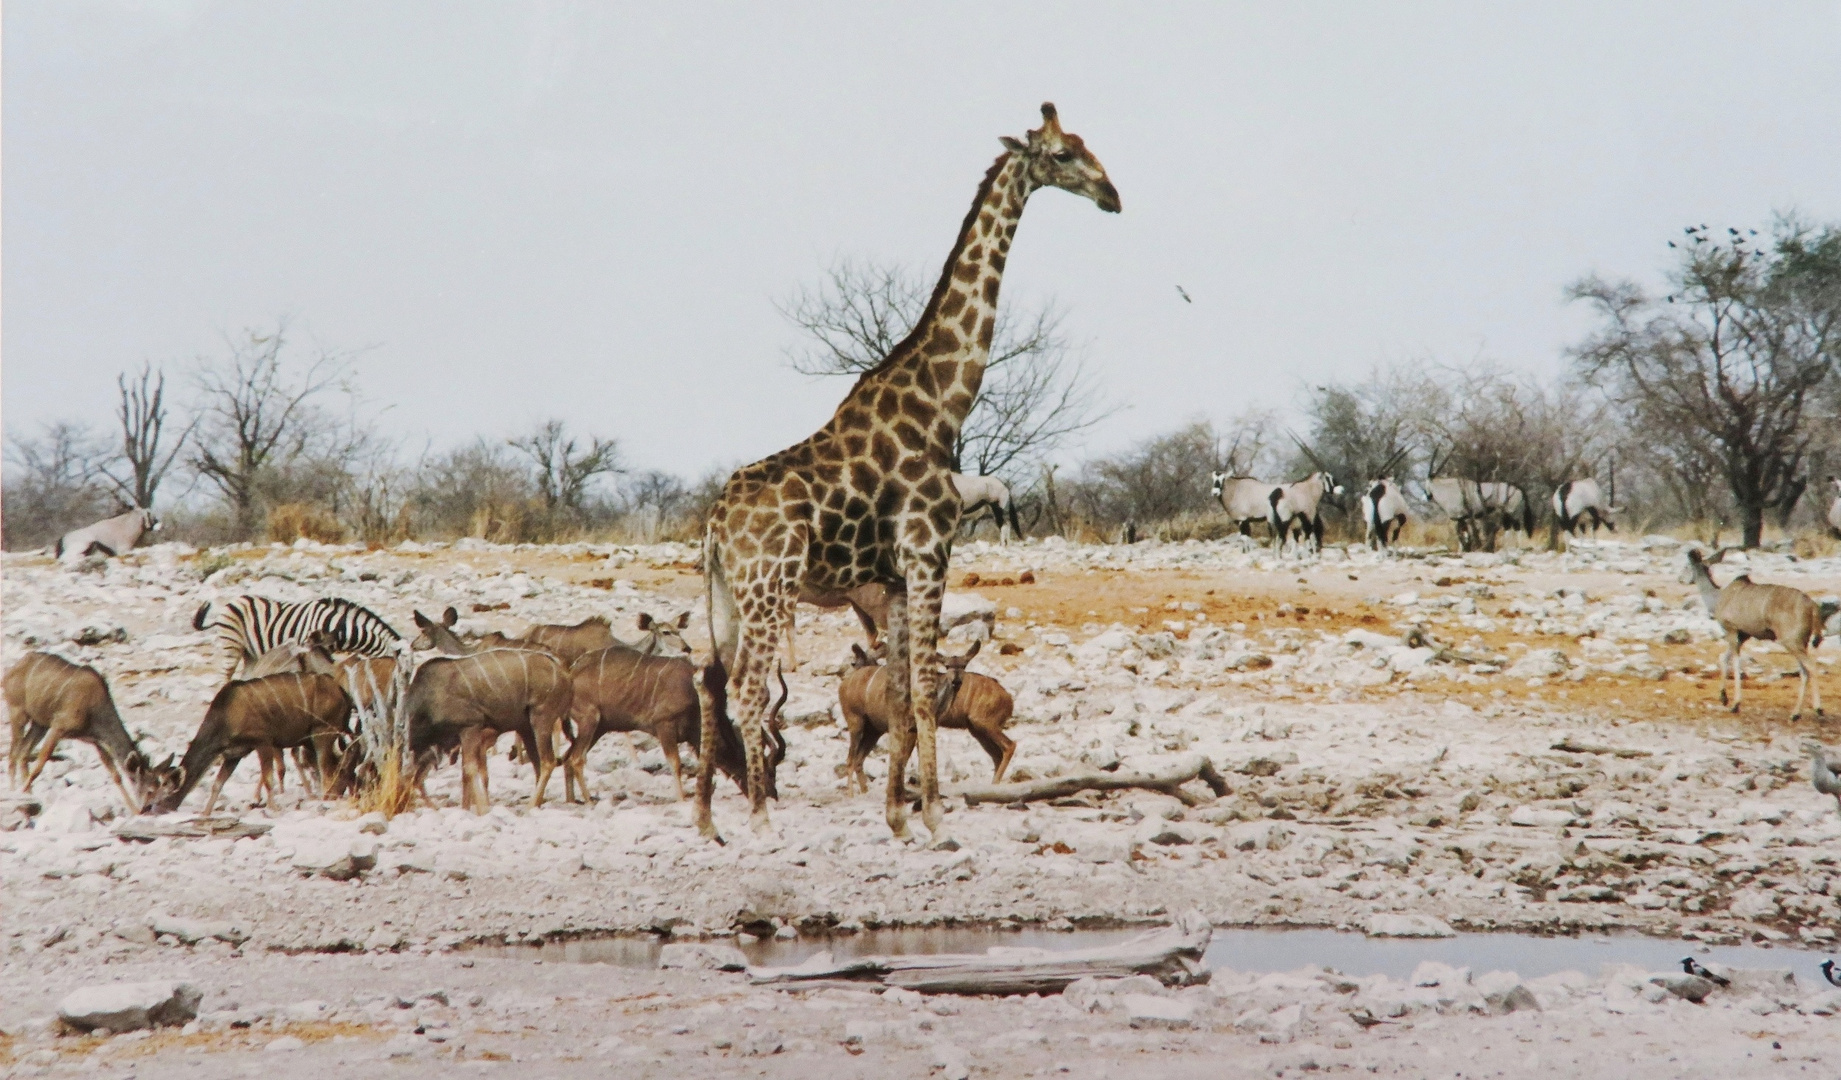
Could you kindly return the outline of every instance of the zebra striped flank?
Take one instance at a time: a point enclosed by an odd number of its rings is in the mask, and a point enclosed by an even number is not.
[[[330,597],[304,602],[287,602],[246,594],[226,602],[202,605],[192,619],[196,630],[216,626],[220,649],[229,661],[229,672],[279,646],[304,642],[317,632],[325,635],[333,652],[380,656],[391,653],[401,635],[373,611],[343,598]]]

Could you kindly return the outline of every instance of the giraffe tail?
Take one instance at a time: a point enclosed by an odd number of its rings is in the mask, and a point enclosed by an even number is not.
[[[706,526],[704,549],[704,569],[706,585],[706,602],[710,625],[711,652],[726,669],[733,669],[739,636],[739,622],[737,604],[722,569],[720,555],[714,536],[714,528]]]

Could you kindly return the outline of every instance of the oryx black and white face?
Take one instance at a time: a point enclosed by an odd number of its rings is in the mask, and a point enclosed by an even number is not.
[[[1225,482],[1229,476],[1228,472],[1216,471],[1212,473],[1212,497],[1219,501],[1222,494]]]

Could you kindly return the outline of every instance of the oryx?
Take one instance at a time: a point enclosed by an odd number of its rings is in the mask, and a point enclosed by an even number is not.
[[[1319,470],[1301,480],[1280,485],[1272,495],[1272,517],[1275,533],[1275,548],[1279,547],[1294,529],[1298,532],[1299,543],[1320,551],[1324,528],[1320,505],[1325,498],[1342,495],[1345,489],[1335,483],[1331,473]]]
[[[1318,470],[1301,480],[1281,485],[1273,501],[1272,519],[1275,527],[1275,548],[1279,548],[1294,527],[1298,530],[1301,543],[1307,542],[1316,550],[1320,550],[1324,529],[1320,503],[1327,497],[1340,496],[1344,491],[1321,461],[1295,434],[1290,434],[1293,441]]]
[[[99,553],[106,556],[124,555],[134,547],[145,533],[161,529],[161,524],[149,509],[131,507],[119,515],[64,534],[54,545],[54,556],[68,563],[78,562],[92,554]]]
[[[1000,544],[1007,544],[1013,532],[1020,534],[1015,507],[1009,489],[999,477],[987,475],[974,476],[954,472],[950,479],[962,501],[961,522],[971,521],[979,511],[989,508],[999,527]]]
[[[1616,527],[1609,515],[1621,508],[1612,507],[1602,494],[1598,483],[1593,477],[1563,482],[1554,492],[1552,503],[1559,526],[1573,537],[1586,523],[1584,519],[1589,515],[1591,531],[1595,535],[1600,525],[1615,532]]]
[[[1253,521],[1263,521],[1271,528],[1274,536],[1278,536],[1278,527],[1273,517],[1273,507],[1280,490],[1276,484],[1250,477],[1234,476],[1228,472],[1216,471],[1212,473],[1212,492],[1242,536],[1249,536]]]
[[[1425,484],[1425,497],[1453,520],[1462,550],[1472,550],[1481,545],[1493,550],[1496,531],[1505,525],[1512,529],[1520,529],[1532,537],[1535,525],[1532,504],[1520,487],[1504,482],[1479,482],[1465,478],[1449,477],[1432,477]]]
[[[1377,547],[1384,550],[1397,540],[1408,518],[1408,505],[1399,484],[1391,476],[1393,469],[1409,453],[1405,448],[1395,452],[1380,469],[1377,476],[1365,485],[1358,506],[1365,528],[1367,541],[1370,547]]]

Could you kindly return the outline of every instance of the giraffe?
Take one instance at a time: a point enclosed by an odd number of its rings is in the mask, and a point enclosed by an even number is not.
[[[1117,191],[1079,136],[1062,131],[1053,103],[1042,105],[1043,124],[1021,141],[1003,136],[1004,151],[985,174],[930,300],[916,325],[877,367],[863,373],[827,424],[806,440],[733,473],[707,519],[704,554],[713,653],[704,679],[704,746],[713,745],[717,687],[734,706],[745,755],[752,828],[769,831],[763,722],[768,710],[768,674],[790,629],[800,593],[835,597],[872,582],[889,588],[888,661],[897,707],[885,817],[896,839],[909,840],[904,778],[908,755],[918,747],[923,824],[936,844],[945,839],[935,748],[939,621],[952,538],[963,507],[950,479],[959,429],[978,394],[992,338],[1001,279],[1012,239],[1029,196],[1038,188],[1055,187],[1086,197],[1107,213],[1121,210]],[[710,814],[713,778],[705,755],[699,771],[696,823],[702,836],[720,840]]]

